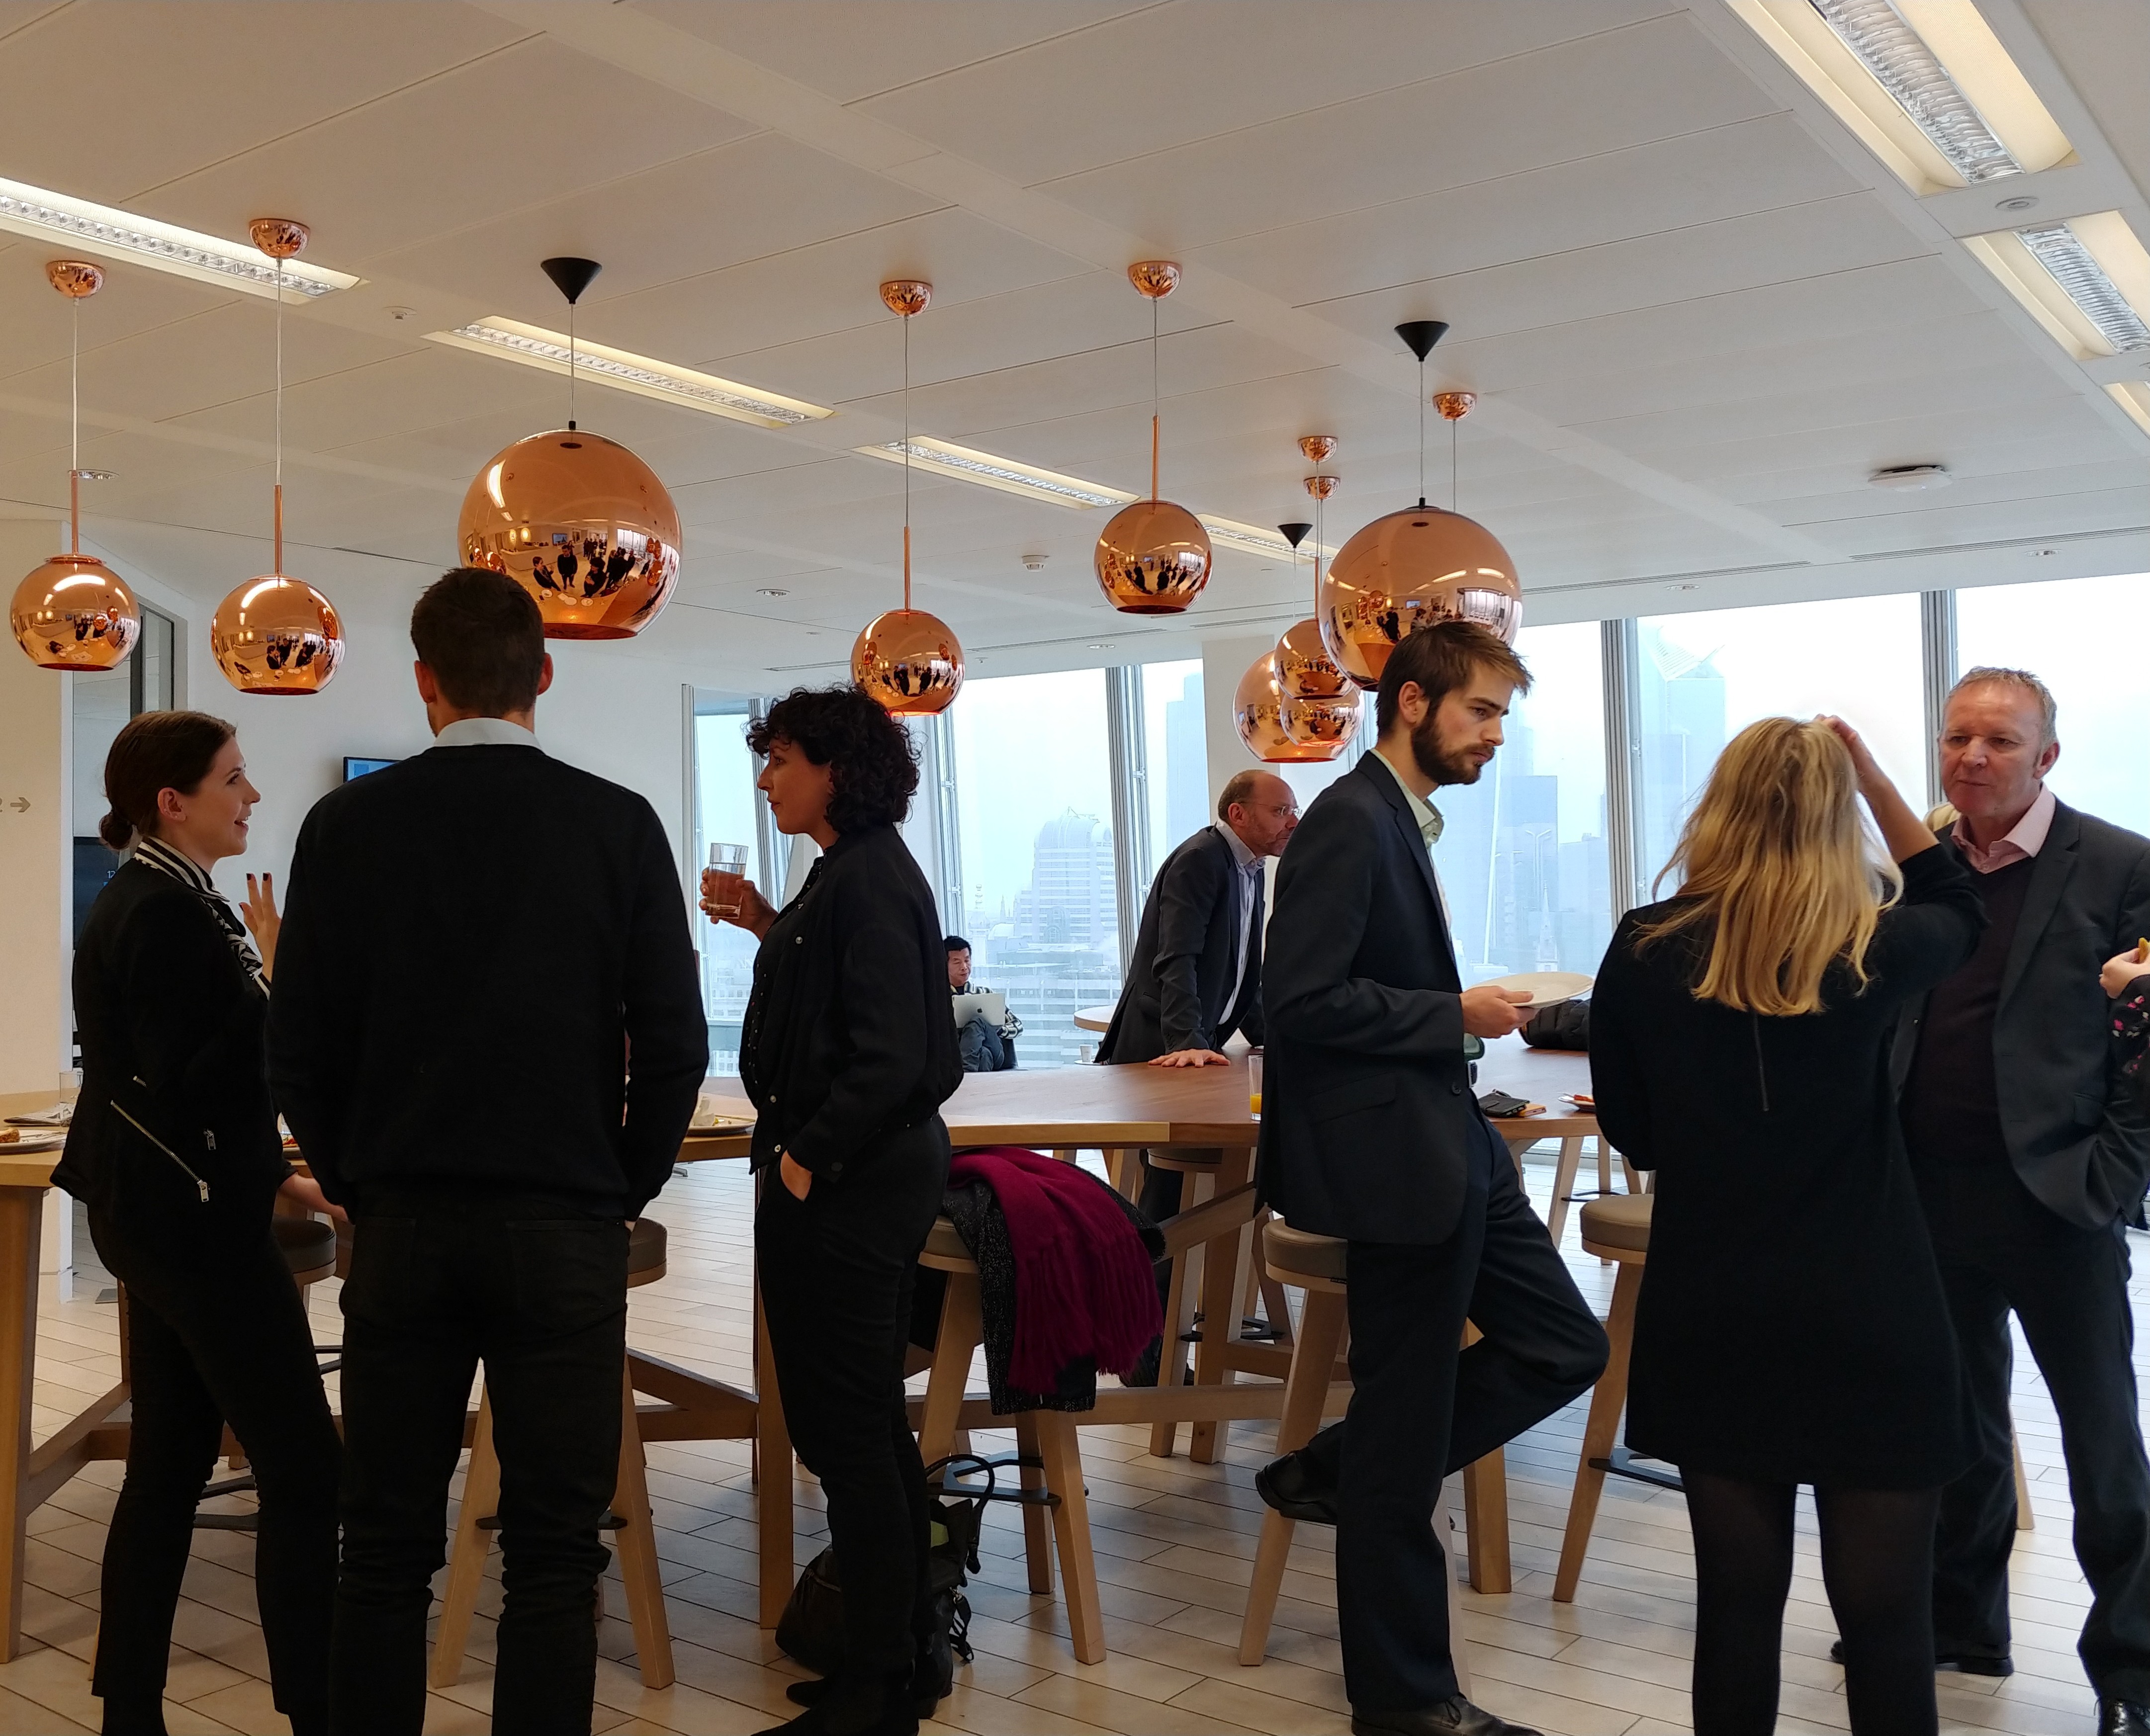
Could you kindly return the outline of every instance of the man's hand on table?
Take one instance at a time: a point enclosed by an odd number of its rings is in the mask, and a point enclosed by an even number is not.
[[[802,1201],[806,1198],[814,1179],[812,1173],[796,1163],[788,1153],[781,1156],[780,1162],[780,1178],[783,1184],[795,1199]]]
[[[1148,1064],[1153,1067],[1199,1067],[1210,1064],[1229,1065],[1229,1059],[1226,1055],[1217,1051],[1199,1047],[1178,1050],[1153,1058]]]
[[[1488,1040],[1505,1037],[1521,1028],[1530,1017],[1529,996],[1526,992],[1505,990],[1486,983],[1463,992],[1460,997],[1464,1027],[1467,1033]]]

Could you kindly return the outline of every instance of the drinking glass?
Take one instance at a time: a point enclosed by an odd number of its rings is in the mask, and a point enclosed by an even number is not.
[[[743,906],[749,846],[741,844],[714,843],[709,845],[708,867],[703,877],[703,894],[710,908],[719,915],[738,915]]]
[[[1250,1113],[1258,1118],[1261,1115],[1263,1108],[1263,1087],[1264,1057],[1261,1049],[1253,1049],[1249,1054],[1249,1070]]]

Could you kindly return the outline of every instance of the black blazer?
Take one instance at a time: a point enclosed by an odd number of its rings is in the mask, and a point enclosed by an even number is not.
[[[1458,972],[1428,852],[1394,775],[1370,754],[1315,800],[1282,855],[1269,929],[1265,997],[1268,1027],[1259,1172],[1268,1203],[1297,1229],[1354,1239],[1400,1244],[1437,1244],[1452,1234],[1462,1208],[1472,1123],[1481,1114],[1468,1085]]]
[[[765,937],[758,954],[740,1050],[741,1080],[758,1112],[751,1156],[756,1169],[787,1153],[818,1178],[837,1183],[850,1165],[871,1160],[877,1138],[933,1120],[963,1077],[949,1002],[943,936],[932,893],[895,826],[877,825],[840,835]]]
[[[379,1184],[478,1183],[570,1199],[595,1215],[635,1217],[669,1178],[707,1067],[707,1034],[677,863],[659,819],[644,798],[527,746],[442,746],[338,788],[316,804],[302,826],[294,857],[270,1012],[270,1066],[277,1100],[329,1197],[346,1204]]]
[[[1233,990],[1232,967],[1236,938],[1247,920],[1237,890],[1243,882],[1232,848],[1214,827],[1206,827],[1177,846],[1158,871],[1146,902],[1126,983],[1096,1057],[1101,1062],[1141,1062],[1187,1047],[1219,1049],[1236,1029],[1257,1045],[1264,1040],[1261,1003],[1262,895],[1258,888],[1253,930],[1229,1022],[1219,1023]]]
[[[1994,1067],[2004,1138],[2015,1170],[2028,1190],[2057,1216],[2082,1228],[2103,1228],[2139,1212],[2150,1173],[2150,1123],[2111,1037],[2110,1005],[2098,982],[2102,964],[2150,933],[2150,840],[2057,802],[2051,829],[2035,863],[2003,976],[1994,1030]],[[1892,1081],[1900,1093],[1915,1056],[1925,997],[1920,996],[1898,1026],[1892,1052]]]
[[[99,1210],[170,1208],[184,1223],[204,1207],[268,1217],[275,1190],[289,1175],[264,1070],[264,1027],[268,1006],[201,897],[167,875],[130,860],[98,894],[76,951],[73,972],[74,1009],[83,1051],[83,1079],[55,1182]]]

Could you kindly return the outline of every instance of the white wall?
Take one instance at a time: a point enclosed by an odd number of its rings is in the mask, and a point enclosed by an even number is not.
[[[37,668],[12,643],[0,647],[0,1092],[54,1092],[68,1057],[61,1010],[68,948],[65,926],[71,850],[68,843],[67,775],[72,677]],[[16,521],[0,523],[0,582],[11,595],[18,579],[62,547],[49,523]]]

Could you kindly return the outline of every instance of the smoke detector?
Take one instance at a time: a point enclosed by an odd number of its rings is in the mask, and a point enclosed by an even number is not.
[[[1871,472],[1867,479],[1871,486],[1894,492],[1921,492],[1949,487],[1953,480],[1945,466],[1936,463],[1919,463],[1881,468]]]
[[[1043,570],[1047,563],[1048,556],[1041,553],[1024,553],[1021,558],[1021,562],[1025,570],[1034,573]]]

